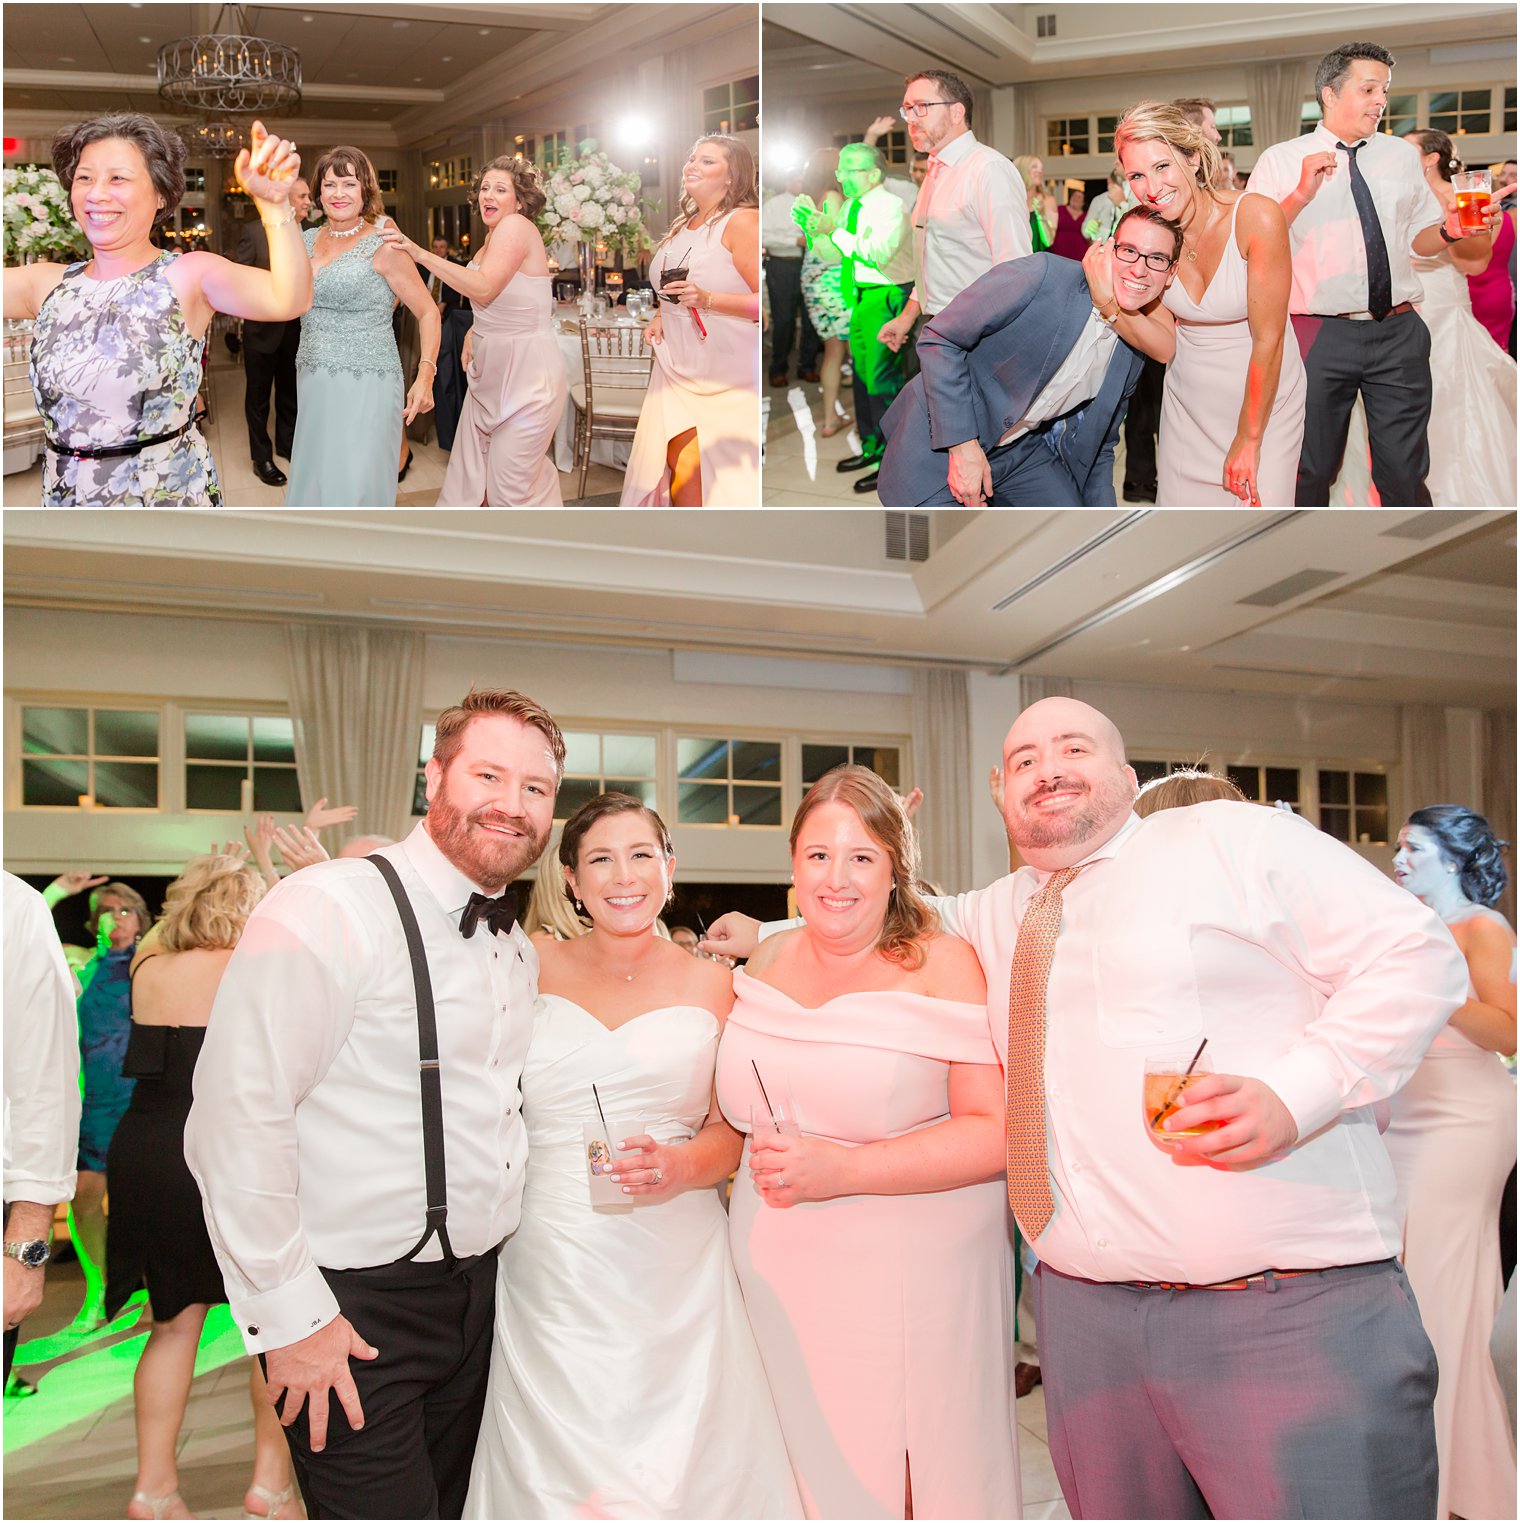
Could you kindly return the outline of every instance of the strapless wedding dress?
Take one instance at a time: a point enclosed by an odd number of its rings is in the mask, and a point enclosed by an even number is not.
[[[581,1129],[598,1116],[593,1082],[608,1120],[636,1120],[662,1144],[691,1138],[708,1115],[720,1028],[710,1011],[689,1005],[654,1009],[612,1030],[568,998],[540,995],[522,1086],[530,1151],[520,1227],[502,1248],[489,1391],[465,1512],[467,1518],[796,1518],[802,1514],[772,1399],[729,1253],[727,1219],[716,1191],[698,1187],[666,1201],[611,1211],[592,1207]]]

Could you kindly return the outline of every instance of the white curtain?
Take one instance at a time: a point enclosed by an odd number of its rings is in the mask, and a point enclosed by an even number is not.
[[[409,832],[422,708],[424,637],[416,631],[330,625],[292,625],[286,631],[298,777],[306,807],[325,795],[331,805],[355,804],[360,812],[351,824],[334,828],[335,840],[323,838],[329,850],[354,836],[380,834],[399,839]]]
[[[1514,925],[1516,914],[1516,892],[1515,877],[1517,856],[1515,848],[1517,823],[1516,806],[1516,751],[1517,735],[1516,712],[1501,710],[1486,712],[1484,718],[1483,795],[1476,805],[1488,818],[1496,834],[1512,844],[1505,855],[1510,877],[1505,891],[1497,906]]]
[[[1045,698],[1073,696],[1073,684],[1070,679],[1025,675],[1021,674],[1019,679],[1020,685],[1020,711]]]
[[[957,669],[923,668],[913,670],[911,699],[916,783],[926,795],[915,820],[921,845],[921,872],[947,894],[956,894],[974,887],[971,878],[971,789],[970,710],[966,672]]]
[[[1313,65],[1305,60],[1286,60],[1247,65],[1247,93],[1250,110],[1253,143],[1258,150],[1301,136],[1302,128],[1302,104],[1311,97],[1313,90]]]
[[[1400,711],[1400,750],[1404,807],[1403,818],[1419,807],[1450,801],[1447,796],[1449,788],[1446,712],[1443,708],[1430,705],[1403,705]],[[1403,821],[1390,819],[1390,828],[1396,830]]]

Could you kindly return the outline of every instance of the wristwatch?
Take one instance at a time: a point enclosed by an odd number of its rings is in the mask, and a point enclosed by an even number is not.
[[[17,1260],[26,1267],[39,1268],[47,1263],[51,1255],[50,1244],[44,1239],[23,1241],[4,1241],[3,1250],[5,1256]]]

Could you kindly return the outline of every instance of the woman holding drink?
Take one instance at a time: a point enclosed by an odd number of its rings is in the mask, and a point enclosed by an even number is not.
[[[917,853],[911,826],[891,788],[865,767],[834,768],[807,792],[792,826],[791,848],[801,927],[769,937],[735,981],[735,1003],[718,1058],[718,1099],[731,1124],[751,1133],[729,1212],[734,1257],[808,1517],[1018,1517],[1020,1506],[1012,1373],[1013,1277],[1004,1184],[1004,1091],[998,1053],[989,1034],[982,973],[968,944],[938,931],[937,918],[916,889]]]
[[[657,249],[650,267],[650,284],[661,300],[646,332],[656,358],[625,473],[622,506],[751,506],[759,501],[759,215],[754,162],[748,148],[736,138],[714,133],[698,140],[684,168],[680,213]]]
[[[502,1248],[489,1392],[464,1516],[475,1518],[790,1518],[800,1511],[780,1430],[730,1257],[724,1208],[713,1187],[733,1171],[741,1144],[712,1099],[714,1060],[733,995],[728,969],[689,954],[654,932],[670,894],[674,859],[667,827],[641,800],[616,792],[592,799],[565,824],[559,849],[566,894],[590,931],[567,941],[535,936],[541,964],[533,1037],[521,1084],[531,1152],[520,1227]]]
[[[1414,1077],[1392,1097],[1392,1118],[1385,1137],[1405,1211],[1404,1266],[1440,1368],[1434,1415],[1441,1472],[1436,1517],[1514,1517],[1516,1508],[1515,1449],[1506,1406],[1488,1349],[1503,1290],[1496,1222],[1505,1181],[1516,1160],[1515,1082],[1497,1056],[1516,1051],[1515,932],[1492,906],[1508,882],[1501,847],[1484,817],[1458,805],[1438,805],[1416,810],[1401,831],[1394,861],[1396,880],[1443,918],[1470,968],[1470,997],[1435,1039]]]

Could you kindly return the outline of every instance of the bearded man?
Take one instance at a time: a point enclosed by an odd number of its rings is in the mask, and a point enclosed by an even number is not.
[[[186,1143],[237,1326],[266,1369],[269,1399],[279,1408],[310,1517],[461,1517],[487,1383],[498,1244],[517,1226],[527,1147],[519,1094],[539,965],[504,889],[544,852],[566,751],[558,726],[540,705],[514,691],[475,691],[440,716],[426,778],[429,813],[405,840],[365,859],[322,862],[286,879],[258,905],[221,980],[198,1067]]]

